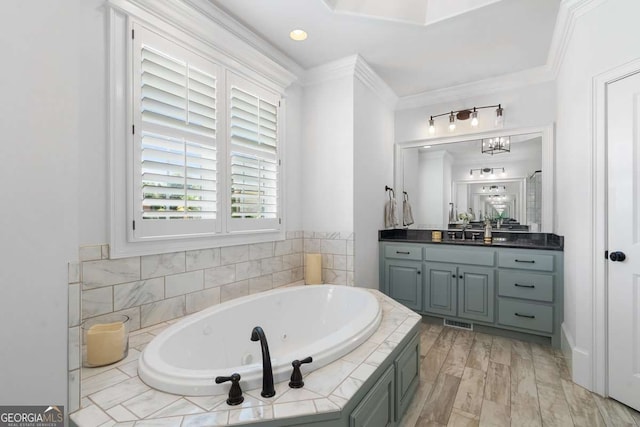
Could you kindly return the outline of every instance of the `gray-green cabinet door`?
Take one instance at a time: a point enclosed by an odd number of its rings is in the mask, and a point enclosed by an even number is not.
[[[422,262],[395,260],[387,260],[385,263],[385,283],[387,286],[387,292],[390,297],[403,304],[409,308],[418,311],[422,310]]]
[[[418,387],[420,370],[420,342],[419,335],[416,335],[394,362],[395,368],[396,391],[395,395],[396,405],[396,421],[400,421],[404,415]]]
[[[350,415],[350,427],[389,427],[395,425],[395,406],[394,397],[395,391],[394,368],[392,364],[387,370],[380,380],[374,386],[353,411]]]
[[[457,309],[457,267],[446,264],[428,262],[424,264],[425,282],[424,302],[423,311],[437,314],[455,316]]]
[[[494,322],[494,270],[485,268],[461,266],[458,269],[458,317],[487,322]]]

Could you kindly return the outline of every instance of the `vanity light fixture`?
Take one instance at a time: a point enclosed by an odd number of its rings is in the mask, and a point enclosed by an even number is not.
[[[481,152],[493,155],[494,154],[510,152],[510,137],[499,137],[484,139],[482,141],[482,145]]]
[[[483,186],[482,189],[483,192],[489,191],[491,192],[495,192],[506,191],[506,186],[490,185],[492,186]]]
[[[502,176],[506,175],[505,174],[505,168],[503,167],[493,167],[495,168],[483,167],[485,168],[480,168],[470,169],[470,176],[473,176],[474,172],[478,171],[481,178],[485,176],[485,174],[490,174],[491,176],[495,176],[495,171],[500,171]]]
[[[471,119],[470,125],[474,128],[479,126],[478,109],[496,108],[496,113],[495,126],[500,128],[503,124],[504,110],[499,103],[498,105],[482,106],[480,107],[466,108],[436,115],[431,115],[429,119],[429,125],[428,132],[432,135],[436,133],[435,119],[439,117],[449,116],[449,131],[454,131],[456,128],[456,121],[459,120],[463,121],[466,120]]]

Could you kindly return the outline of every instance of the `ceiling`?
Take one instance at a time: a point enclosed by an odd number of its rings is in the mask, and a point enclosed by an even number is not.
[[[393,4],[404,4],[404,8],[389,7],[389,0],[210,0],[305,68],[310,68],[359,53],[400,97],[481,80],[545,65],[559,7],[560,0],[455,0],[460,4],[467,4],[465,9],[443,10],[444,0],[395,0]],[[310,35],[305,42],[296,42],[289,39],[289,32],[297,28],[303,28]],[[438,14],[428,14],[430,3],[441,8]]]

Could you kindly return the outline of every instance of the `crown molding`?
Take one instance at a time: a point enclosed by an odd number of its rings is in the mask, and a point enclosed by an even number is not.
[[[383,103],[393,110],[395,109],[398,99],[397,95],[395,93],[387,84],[370,66],[360,55],[356,55],[355,72],[355,77],[359,80],[375,94],[376,94]]]
[[[596,7],[608,0],[562,0],[558,13],[555,27],[549,51],[546,65],[554,79],[558,76],[564,57],[578,19]]]
[[[398,99],[396,109],[400,110],[456,101],[462,99],[491,94],[502,91],[511,90],[522,87],[552,81],[557,77],[576,23],[579,18],[608,0],[562,0],[559,9],[547,59],[544,65],[530,69],[454,86],[427,91],[413,95],[403,96]]]
[[[405,96],[398,99],[396,110],[401,110],[451,102],[504,91],[516,89],[517,88],[550,81],[554,78],[547,66],[541,66],[514,73],[499,76],[472,82],[450,87],[428,91],[413,95]]]
[[[282,66],[297,76],[299,76],[305,71],[302,67],[290,57],[260,36],[253,32],[223,9],[217,6],[208,0],[181,0],[204,15],[254,48]]]
[[[298,79],[296,72],[302,73],[302,68],[273,47],[206,0],[183,0],[179,1],[163,0],[107,0],[107,6],[121,11],[127,16],[150,22],[157,27],[171,33],[175,32],[174,28],[192,37],[214,51],[220,52],[230,59],[229,64],[233,69],[241,65],[253,71],[265,85],[275,88],[284,89]],[[165,25],[170,23],[170,28]]]
[[[306,70],[300,79],[300,83],[304,86],[311,86],[346,77],[353,77],[355,73],[356,65],[358,61],[358,55],[353,55],[337,60],[315,67]]]

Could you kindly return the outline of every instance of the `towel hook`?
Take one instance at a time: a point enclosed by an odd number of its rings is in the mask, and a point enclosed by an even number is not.
[[[408,201],[409,200],[408,193],[405,191],[403,191],[403,193],[404,201]]]

